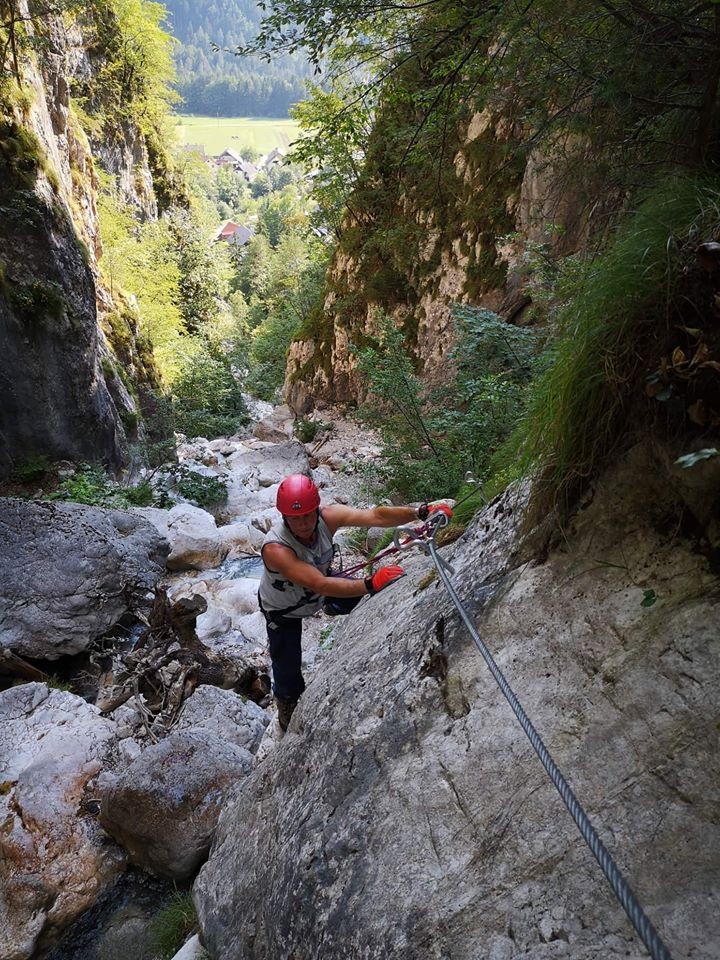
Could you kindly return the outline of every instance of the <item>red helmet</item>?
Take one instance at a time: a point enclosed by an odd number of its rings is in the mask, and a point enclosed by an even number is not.
[[[306,476],[301,474],[296,474],[286,478],[280,483],[277,493],[276,507],[283,516],[300,516],[307,515],[320,507],[320,497],[318,489],[314,482]]]

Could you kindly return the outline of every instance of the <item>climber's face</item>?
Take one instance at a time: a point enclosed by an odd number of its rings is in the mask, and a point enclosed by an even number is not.
[[[311,513],[301,516],[296,517],[292,516],[285,516],[284,519],[291,532],[296,538],[302,542],[309,543],[313,540],[318,518],[317,511],[312,511]]]

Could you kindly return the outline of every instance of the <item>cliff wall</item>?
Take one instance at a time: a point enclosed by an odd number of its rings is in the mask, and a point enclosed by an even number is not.
[[[506,118],[485,111],[472,115],[443,152],[418,165],[404,167],[396,183],[387,130],[398,118],[381,116],[376,123],[363,181],[353,201],[329,275],[329,291],[321,311],[307,322],[289,351],[285,395],[292,408],[305,413],[317,402],[358,402],[364,391],[349,345],[361,345],[376,332],[378,311],[392,315],[405,334],[407,346],[425,380],[432,384],[443,379],[454,338],[452,304],[469,304],[497,311],[507,321],[520,322],[529,302],[518,260],[523,241],[546,244],[556,256],[574,251],[585,243],[594,215],[576,187],[560,181],[553,166],[539,151],[529,151],[523,146],[521,126]]]
[[[96,204],[97,185],[96,158],[115,176],[127,200],[143,208],[147,216],[156,216],[157,210],[142,134],[130,127],[118,130],[111,145],[91,144],[70,102],[70,86],[77,77],[91,83],[97,55],[88,55],[87,21],[84,27],[50,14],[34,18],[33,9],[23,2],[19,14],[28,18],[26,29],[31,42],[19,56],[17,78],[6,74],[0,87],[0,293],[0,333],[4,347],[0,359],[0,382],[4,399],[0,407],[0,476],[6,475],[27,457],[43,453],[53,459],[102,460],[116,469],[124,460],[137,423],[135,402],[127,387],[135,377],[152,381],[155,376],[149,357],[139,348],[136,322],[126,304],[116,303],[99,282],[98,260],[101,250]],[[116,356],[129,373],[129,378],[120,376]]]

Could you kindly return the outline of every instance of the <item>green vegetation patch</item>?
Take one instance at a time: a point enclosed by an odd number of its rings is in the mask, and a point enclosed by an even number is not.
[[[537,513],[570,506],[581,489],[621,446],[662,427],[685,433],[720,422],[720,397],[714,365],[720,360],[720,346],[712,317],[718,307],[696,300],[702,283],[693,252],[698,237],[720,236],[720,193],[715,182],[687,178],[667,181],[651,192],[622,227],[603,253],[582,263],[569,263],[566,282],[560,279],[557,292],[560,307],[555,318],[558,337],[552,348],[549,367],[534,388],[525,419],[497,461],[505,470],[512,461],[521,462],[523,472],[539,474],[534,506]],[[698,401],[711,414],[702,420]],[[686,296],[686,283],[694,285],[693,297]],[[697,391],[706,383],[705,393]]]
[[[27,188],[33,187],[39,174],[46,167],[46,159],[44,151],[37,137],[31,130],[12,119],[5,118],[0,121],[0,159],[7,175],[13,178],[15,182]]]
[[[6,278],[3,288],[7,300],[16,316],[28,327],[36,327],[47,325],[49,321],[60,321],[66,309],[66,302],[63,289],[57,284],[51,281],[34,280],[28,283],[16,282]]]
[[[190,893],[177,892],[170,901],[154,918],[151,927],[150,935],[157,960],[170,960],[180,949],[183,945],[198,929],[198,923],[196,911]]]

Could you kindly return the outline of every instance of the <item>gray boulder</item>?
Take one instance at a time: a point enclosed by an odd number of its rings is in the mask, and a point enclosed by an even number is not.
[[[114,625],[129,610],[134,609],[163,573],[167,544],[148,522],[125,511],[111,510],[71,503],[30,501],[0,498],[0,554],[3,558],[0,574],[0,644],[25,657],[51,659],[83,651],[97,637]]]
[[[638,960],[646,954],[441,585],[429,579],[430,559],[404,557],[407,577],[361,604],[348,618],[294,713],[287,735],[246,781],[219,823],[212,854],[193,888],[204,940],[214,960],[354,960],[428,960],[432,957],[551,960]],[[717,639],[719,580],[693,546],[656,529],[653,519],[664,494],[648,462],[636,462],[608,478],[557,549],[540,562],[523,563],[515,553],[514,519],[518,506],[509,494],[489,507],[447,554],[457,570],[453,584],[521,701],[676,957],[720,958],[719,878],[717,707],[720,655]]]
[[[125,854],[106,837],[82,803],[86,784],[97,774],[116,736],[115,724],[99,715],[98,709],[73,694],[49,689],[45,684],[29,683],[0,692],[0,936],[3,960],[24,960],[57,940],[59,933],[96,902],[125,866]]]
[[[178,732],[185,730],[205,730],[220,740],[234,744],[252,753],[256,753],[269,719],[265,711],[252,701],[245,701],[235,692],[208,685],[198,686],[190,698],[185,701],[175,729]]]
[[[107,777],[101,785],[101,802],[100,821],[105,830],[127,850],[133,863],[157,875],[184,882],[194,875],[207,856],[221,808],[238,783],[252,768],[252,754],[206,730],[190,730],[172,734],[146,750],[116,777]]]

